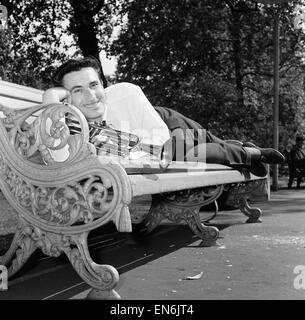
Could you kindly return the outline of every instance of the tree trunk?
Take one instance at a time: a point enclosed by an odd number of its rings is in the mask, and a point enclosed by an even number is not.
[[[100,62],[101,72],[101,76],[104,87],[107,87],[107,81],[103,72],[102,64],[101,64],[99,56],[99,51],[98,42],[96,34],[96,28],[93,16],[92,10],[87,0],[69,0],[72,6],[74,11],[74,28],[72,29],[76,34],[79,47],[81,50],[84,57],[88,56],[92,56],[96,58]]]
[[[238,104],[239,109],[244,107],[244,90],[242,82],[242,68],[241,45],[241,35],[240,31],[241,27],[240,23],[241,13],[237,12],[233,10],[232,13],[232,18],[231,33],[233,40],[233,59],[235,74],[235,84],[237,92]]]

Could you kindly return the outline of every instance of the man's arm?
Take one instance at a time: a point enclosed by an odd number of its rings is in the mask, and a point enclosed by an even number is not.
[[[69,91],[62,87],[53,87],[55,88],[50,88],[46,90],[43,94],[43,104],[58,103],[62,102],[66,100],[66,102],[71,103],[71,96]]]

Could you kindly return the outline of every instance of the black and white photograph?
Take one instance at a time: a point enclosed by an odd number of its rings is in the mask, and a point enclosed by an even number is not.
[[[153,318],[167,316],[193,318],[201,315],[200,302],[305,300],[305,0],[121,0],[0,0],[0,301],[17,300],[46,300],[95,301],[103,317]]]

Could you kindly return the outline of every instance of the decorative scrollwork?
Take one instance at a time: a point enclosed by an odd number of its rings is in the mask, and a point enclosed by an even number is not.
[[[199,216],[199,207],[181,207],[173,206],[167,202],[157,202],[153,202],[153,203],[147,219],[146,219],[144,232],[148,233],[155,229],[155,228],[163,219],[167,219],[177,224],[182,223],[180,222],[185,221],[193,232],[199,237],[203,240],[202,246],[210,246],[216,244],[216,241],[219,235],[219,232],[217,228],[212,226],[207,226],[202,223]]]
[[[154,195],[152,199],[152,204],[149,212],[144,221],[136,226],[134,227],[138,230],[144,233],[150,233],[160,224],[163,219],[167,219],[177,224],[181,223],[183,220],[187,223],[193,232],[203,240],[203,246],[209,246],[215,244],[219,234],[219,232],[217,228],[210,226],[206,226],[201,222],[199,214],[199,209],[204,206],[216,200],[221,194],[223,190],[223,185],[215,186],[185,190],[176,192],[166,193],[159,195]]]
[[[210,203],[216,200],[220,196],[223,191],[223,185],[216,186],[211,186],[207,187],[190,189],[172,192],[166,193],[161,195],[162,199],[168,202],[172,202],[172,205],[183,206],[205,206]]]
[[[14,238],[9,249],[6,254],[0,257],[0,263],[6,265],[8,268],[8,272],[10,277],[16,273],[26,262],[32,254],[37,248],[40,248],[44,254],[55,257],[58,257],[63,251],[63,249],[69,247],[70,245],[69,237],[62,235],[58,235],[46,232],[36,227],[29,225],[26,221],[19,217],[19,224],[16,231]]]
[[[92,261],[88,248],[87,241],[87,233],[81,233],[83,234],[72,235],[71,238],[75,246],[74,248],[70,247],[65,247],[63,250],[66,254],[74,268],[80,276],[87,283],[94,289],[89,298],[93,299],[98,297],[100,299],[113,298],[120,299],[120,297],[114,290],[118,283],[119,279],[119,275],[116,269],[109,265],[103,265],[97,264]]]
[[[89,135],[88,125],[84,117],[77,109],[69,105],[55,104],[46,106],[39,106],[25,110],[2,110],[6,117],[0,120],[0,133],[3,138],[0,142],[0,185],[12,207],[17,211],[20,224],[10,248],[6,254],[0,257],[0,263],[10,264],[9,275],[16,273],[31,255],[36,248],[40,248],[45,254],[56,257],[65,252],[72,264],[86,282],[95,289],[93,295],[103,292],[105,296],[119,298],[114,289],[118,282],[119,277],[116,269],[110,266],[96,264],[91,260],[86,239],[88,232],[111,220],[115,223],[119,231],[131,231],[131,224],[128,206],[131,200],[131,187],[126,172],[120,164],[114,161],[100,159],[92,155],[96,150],[88,143]],[[71,113],[79,121],[81,129],[79,133],[71,135],[66,125],[62,119],[67,113]],[[56,162],[51,155],[52,151],[60,150],[67,147],[69,155],[63,166],[57,164],[52,166]],[[40,152],[45,163],[38,163],[31,158]]]
[[[31,157],[38,149],[39,144],[35,136],[36,128],[36,121],[39,114],[44,107],[43,105],[38,105],[34,107],[29,109],[23,109],[19,110],[7,108],[0,105],[0,109],[5,117],[0,119],[3,126],[6,130],[10,143],[18,154],[25,158]]]
[[[36,249],[35,244],[31,237],[32,229],[23,219],[19,219],[18,224],[13,240],[10,245],[10,247],[4,255],[0,257],[0,264],[5,265],[8,269],[8,276],[10,277],[16,273],[26,262],[32,254]]]
[[[66,250],[66,253],[72,265],[80,276],[91,286],[98,289],[102,290],[106,290],[110,288],[115,286],[118,280],[117,271],[113,267],[106,265],[99,265],[95,264],[90,261],[90,265],[87,264],[88,260],[92,260],[87,256],[83,256],[78,248],[74,248],[70,250]]]
[[[243,213],[248,217],[247,223],[261,222],[260,217],[262,213],[261,209],[249,206],[248,200],[253,192],[257,189],[261,187],[261,185],[265,183],[264,179],[260,180],[257,180],[239,183],[231,185],[228,189],[229,195],[228,194],[227,204],[238,207],[241,211]]]
[[[186,210],[184,213],[184,219],[187,223],[190,228],[198,237],[202,239],[200,246],[204,246],[208,247],[217,244],[217,240],[219,236],[219,229],[213,226],[207,226],[203,224],[200,220],[198,212],[193,210]]]
[[[72,265],[78,273],[93,289],[88,298],[97,299],[121,299],[114,289],[118,285],[119,275],[117,271],[114,267],[107,265],[100,265],[93,262],[89,253],[87,241],[88,232],[84,232],[79,234],[69,235],[65,235],[44,230],[34,226],[29,225],[26,221],[21,218],[14,238],[9,249],[6,254],[0,257],[0,264],[7,265],[9,278],[13,275],[23,266],[34,251],[38,248],[45,254],[53,257],[57,257],[63,253],[67,255]]]
[[[120,200],[115,192],[115,188],[116,181],[106,170],[104,174],[94,175],[89,175],[83,178],[79,178],[78,180],[59,187],[44,187],[32,184],[24,180],[16,173],[12,171],[0,155],[0,174],[2,181],[2,185],[5,181],[5,189],[9,190],[16,202],[23,208],[27,214],[38,218],[51,224],[65,226],[82,223],[87,224],[94,220],[96,214],[99,218],[107,214]],[[129,203],[127,199],[126,205]]]
[[[8,273],[9,277],[13,276],[26,262],[35,250],[38,248],[45,254],[53,257],[57,257],[63,253],[67,255],[72,265],[78,273],[90,286],[94,288],[90,295],[91,298],[112,298],[119,299],[120,297],[114,290],[118,283],[119,279],[119,275],[117,271],[114,267],[107,265],[100,265],[93,262],[89,253],[87,241],[88,232],[72,235],[65,235],[43,230],[37,227],[29,225],[25,220],[19,218],[19,224],[14,238],[9,249],[6,254],[0,257],[0,264],[6,265],[8,269]]]
[[[56,103],[47,105],[40,105],[24,110],[14,110],[0,106],[0,109],[5,116],[1,121],[7,132],[10,143],[16,152],[25,159],[33,161],[33,157],[39,159],[39,153],[43,159],[37,160],[42,164],[52,164],[58,162],[72,162],[91,153],[96,152],[94,148],[89,142],[89,131],[87,122],[84,116],[78,109],[71,105],[67,104],[60,104]],[[69,129],[64,121],[66,114],[71,114],[79,123],[80,130],[79,134],[70,135]],[[51,151],[61,150],[65,150],[68,154],[65,159],[56,160]]]
[[[84,153],[95,152],[89,145],[89,130],[87,122],[83,114],[78,109],[71,105],[67,104],[51,104],[45,109],[39,117],[37,123],[36,139],[40,142],[39,149],[43,157],[44,161],[48,164],[56,163],[57,162],[50,152],[53,150],[63,150],[64,147],[68,146],[68,157],[64,160],[65,162],[75,160],[84,155]],[[64,120],[69,113],[79,124],[80,131],[79,134],[70,135],[69,129]]]
[[[36,247],[41,249],[41,251],[45,254],[49,256],[56,257],[60,256],[65,250],[69,250],[69,249],[73,243],[70,236],[66,235],[57,234],[50,232],[45,231],[37,227],[32,227],[29,233],[30,238],[34,241]]]

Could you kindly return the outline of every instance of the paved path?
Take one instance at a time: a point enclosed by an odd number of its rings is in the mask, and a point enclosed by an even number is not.
[[[122,296],[129,299],[191,299],[305,299],[305,273],[304,277],[304,289],[294,289],[294,280],[296,276],[293,269],[298,265],[305,265],[305,190],[295,191],[283,190],[273,194],[270,202],[259,205],[264,212],[263,223],[245,224],[245,217],[237,211],[223,212],[211,222],[221,229],[219,242],[221,246],[206,248],[198,247],[200,241],[195,238],[193,242],[187,243],[176,250],[131,270],[124,274],[123,278],[125,282],[119,291]],[[181,280],[186,276],[192,276],[202,273],[202,277],[197,280]],[[151,253],[148,249],[147,254]]]
[[[110,228],[104,231],[105,235],[93,235],[90,250],[96,261],[111,264],[118,268],[121,278],[118,290],[123,299],[134,300],[149,300],[153,299],[172,300],[180,299],[193,300],[214,299],[218,300],[229,299],[305,299],[305,274],[304,278],[304,289],[296,289],[294,285],[296,276],[293,271],[297,265],[305,266],[305,189],[294,190],[281,190],[272,194],[269,202],[257,204],[263,211],[262,223],[246,224],[246,217],[237,210],[221,212],[211,223],[220,229],[219,246],[207,248],[200,247],[200,242],[186,226],[173,226],[163,225],[152,235],[145,240],[138,240],[127,234],[119,234]],[[88,291],[88,287],[77,275],[64,257],[58,259],[48,258],[37,252],[32,258],[24,270],[14,279],[9,282],[9,291],[0,292],[0,299],[83,299]],[[183,280],[188,276],[193,276],[203,274],[198,280]]]

